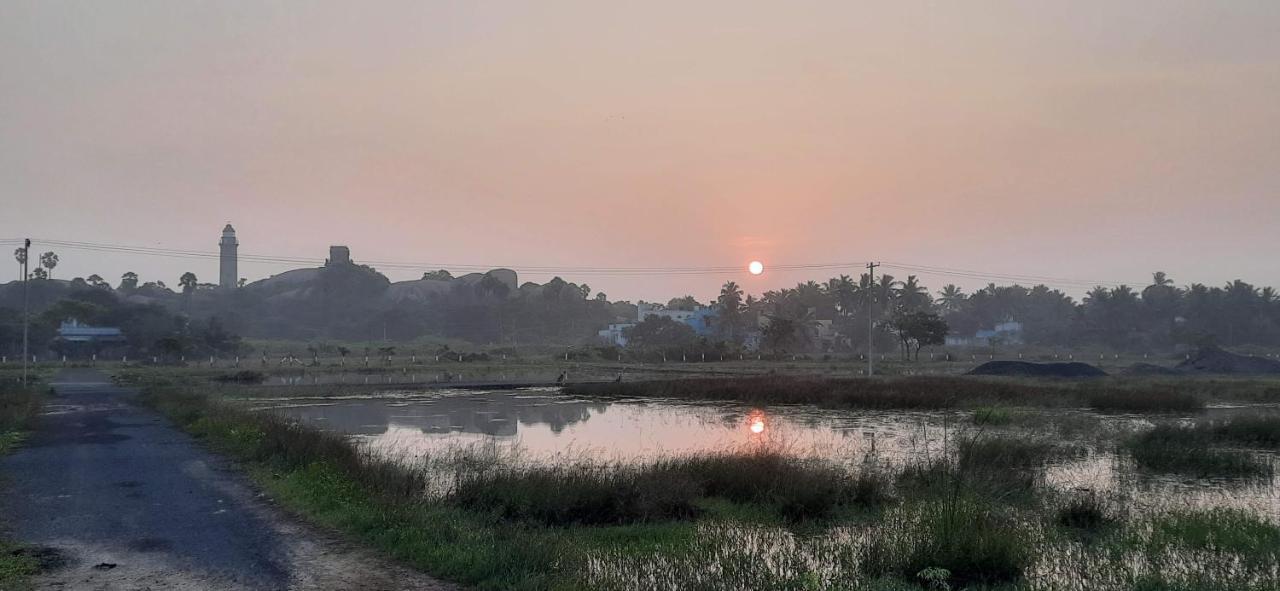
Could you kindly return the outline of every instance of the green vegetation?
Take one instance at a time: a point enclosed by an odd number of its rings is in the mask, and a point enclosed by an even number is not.
[[[5,378],[0,384],[0,456],[13,451],[22,441],[42,407],[42,397],[37,386],[22,387],[19,383]],[[0,538],[0,589],[22,589],[27,587],[29,578],[38,571],[38,562],[24,553],[22,548]]]
[[[1170,386],[1141,384],[1128,387],[1099,387],[1089,388],[1084,397],[1088,406],[1098,411],[1107,412],[1141,413],[1146,412],[1174,412],[1189,413],[1202,411],[1205,405],[1200,396],[1190,392],[1177,390]]]
[[[1228,420],[1198,423],[1197,428],[1208,432],[1216,441],[1241,445],[1271,448],[1280,447],[1280,416],[1274,415],[1250,415],[1234,417]]]
[[[1176,473],[1196,477],[1261,477],[1270,478],[1275,470],[1270,461],[1243,450],[1213,448],[1213,435],[1206,429],[1184,424],[1161,424],[1150,430],[1131,437],[1123,444],[1137,464],[1142,468],[1158,472]]]
[[[871,575],[895,575],[904,580],[916,579],[928,569],[938,569],[931,578],[942,580],[955,588],[1016,582],[1021,578],[1034,559],[1036,543],[1031,534],[1008,510],[984,501],[965,496],[906,507],[889,515],[880,534],[865,548],[864,569]]]
[[[981,379],[970,377],[895,377],[874,379],[765,376],[746,378],[717,378],[578,384],[566,387],[567,393],[586,396],[621,397],[652,397],[735,401],[754,404],[809,404],[831,408],[894,409],[927,409],[976,408],[975,422],[1006,421],[1012,418],[1007,406],[1049,407],[1060,406],[1087,406],[1106,412],[1197,412],[1204,409],[1204,401],[1193,383],[1177,389],[1169,385],[1115,380],[1095,381],[1086,384],[1029,380]]]
[[[1278,581],[1264,560],[1276,558],[1275,525],[1243,512],[1220,512],[1125,515],[1108,506],[1100,495],[1046,493],[1044,466],[1078,453],[1077,446],[1050,439],[1024,409],[1015,418],[977,419],[984,414],[999,415],[1009,402],[975,412],[976,427],[964,422],[943,451],[899,467],[874,463],[843,464],[766,449],[664,458],[644,463],[608,463],[579,458],[538,465],[478,448],[441,452],[406,463],[389,462],[344,438],[243,409],[211,397],[246,398],[263,387],[190,381],[168,378],[146,380],[144,398],[208,444],[244,462],[255,481],[284,506],[348,534],[428,573],[482,589],[793,589],[799,591],[847,589],[1046,589],[1065,579],[1091,589],[1265,589]],[[1256,432],[1219,419],[1126,438],[1125,447],[1146,435],[1154,448],[1187,434],[1190,447],[1220,451],[1216,446],[1253,438],[1214,434]],[[1076,385],[1044,384],[1037,390],[1020,381],[1003,381],[997,386],[1024,396],[1033,391],[1055,406],[1079,399]],[[1244,565],[1239,572],[1217,569],[1222,560]]]
[[[973,424],[983,426],[1003,426],[1012,423],[1014,418],[1014,413],[1010,409],[997,406],[985,406],[974,409],[973,416]]]

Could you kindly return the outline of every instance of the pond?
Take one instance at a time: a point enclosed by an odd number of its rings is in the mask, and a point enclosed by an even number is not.
[[[1144,507],[1235,506],[1280,519],[1280,488],[1271,480],[1196,479],[1137,471],[1115,448],[1118,435],[1149,423],[1151,417],[1097,414],[1083,409],[1030,409],[1018,411],[1020,419],[1005,427],[976,427],[969,411],[897,411],[827,410],[804,406],[753,407],[739,404],[681,402],[666,400],[604,400],[567,396],[554,387],[512,390],[478,390],[390,391],[369,395],[307,399],[283,397],[252,400],[254,407],[352,436],[386,457],[410,459],[460,446],[487,445],[507,447],[526,461],[549,462],[586,458],[605,461],[642,461],[662,456],[768,447],[805,455],[819,455],[851,464],[871,460],[893,465],[940,455],[961,435],[1008,435],[1049,438],[1080,451],[1046,467],[1044,482],[1060,490],[1087,490],[1128,496]],[[1208,417],[1254,412],[1254,407],[1209,408]]]

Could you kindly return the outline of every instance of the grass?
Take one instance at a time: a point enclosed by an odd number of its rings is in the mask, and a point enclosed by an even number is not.
[[[1208,432],[1216,441],[1248,446],[1271,448],[1280,448],[1280,416],[1274,415],[1249,415],[1234,417],[1226,420],[1208,421],[1197,424],[1197,428]]]
[[[940,377],[834,378],[766,376],[742,378],[709,378],[608,383],[574,384],[564,388],[567,393],[584,396],[635,398],[666,398],[732,401],[753,404],[807,404],[830,408],[925,410],[960,408],[975,408],[974,422],[981,424],[1005,424],[1013,418],[1008,406],[1053,407],[1086,406],[1103,412],[1169,412],[1192,413],[1203,410],[1205,396],[1194,383],[1175,384],[1166,382],[1107,380],[1084,383],[1018,379],[982,378],[960,376]]]
[[[627,464],[572,460],[542,466],[474,453],[439,454],[411,463],[388,462],[343,438],[210,399],[208,391],[241,398],[251,387],[177,382],[148,383],[144,398],[215,449],[241,460],[255,482],[282,505],[436,576],[480,589],[780,589],[802,591],[845,589],[1045,589],[1045,562],[1070,564],[1068,577],[1086,571],[1096,589],[1264,589],[1278,578],[1259,563],[1273,540],[1269,523],[1214,515],[1200,519],[1118,517],[1092,494],[1040,502],[1044,465],[1074,452],[1075,447],[1022,431],[985,434],[982,427],[953,438],[946,453],[903,469],[849,467],[818,458],[795,457],[780,450],[732,451]],[[1189,430],[1152,435],[1151,448],[1171,437],[1188,447],[1218,451],[1217,445],[1252,438],[1259,428],[1227,427],[1220,421],[1177,427]],[[1041,404],[1054,406],[1081,399],[1075,386],[1046,385]],[[1214,563],[1239,559],[1257,562],[1246,578],[1214,569]],[[981,403],[1001,410],[1016,402],[1009,400]],[[979,406],[976,393],[963,404]],[[996,387],[1024,388],[1019,381]]]
[[[1028,532],[1013,516],[980,499],[961,497],[909,506],[891,516],[881,534],[865,548],[862,558],[864,571],[872,575],[892,575],[902,579],[922,582],[926,579],[958,589],[974,585],[988,585],[1010,583],[1020,580],[1035,558],[1035,544]]]
[[[1134,413],[1151,412],[1171,412],[1190,413],[1199,412],[1204,409],[1205,403],[1201,397],[1191,392],[1178,390],[1162,385],[1142,385],[1138,386],[1099,388],[1089,388],[1083,397],[1089,407],[1102,412]]]
[[[912,377],[867,379],[853,378],[815,378],[770,376],[753,378],[713,378],[571,385],[565,388],[566,393],[587,396],[697,399],[733,401],[754,404],[808,404],[831,408],[894,409],[938,409],[1020,402],[1043,404],[1061,400],[1062,387],[1050,385],[1032,385],[1018,382],[949,377]]]
[[[1005,426],[1011,424],[1014,420],[1014,412],[1010,409],[998,406],[983,406],[974,410],[972,420],[975,425],[984,426]]]
[[[1165,548],[1176,545],[1194,549],[1227,552],[1249,557],[1274,558],[1280,551],[1280,527],[1253,514],[1235,509],[1215,508],[1172,512],[1152,521],[1150,538],[1146,542],[1151,548]]]
[[[1055,511],[1054,521],[1058,526],[1085,533],[1096,534],[1114,525],[1116,521],[1102,497],[1093,493],[1076,494]]]
[[[1270,462],[1244,450],[1224,449],[1213,446],[1213,435],[1208,431],[1193,425],[1177,424],[1161,424],[1150,430],[1130,437],[1123,445],[1139,467],[1158,472],[1179,474],[1200,478],[1223,477],[1240,477],[1271,478],[1275,469]]]
[[[14,382],[0,382],[0,455],[10,453],[17,448],[24,439],[42,407],[42,395],[36,386],[23,387]],[[23,589],[28,587],[30,578],[38,571],[38,561],[22,552],[22,548],[17,545],[0,538],[0,589]]]

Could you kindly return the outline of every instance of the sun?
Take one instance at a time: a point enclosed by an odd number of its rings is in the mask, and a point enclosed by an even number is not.
[[[749,263],[748,268],[749,272],[753,275],[760,275],[764,272],[764,267],[763,263],[757,260],[754,260]]]

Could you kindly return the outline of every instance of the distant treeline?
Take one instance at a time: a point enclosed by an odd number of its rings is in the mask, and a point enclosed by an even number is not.
[[[427,273],[422,281],[394,284],[371,267],[356,264],[293,271],[236,289],[219,289],[199,283],[193,274],[183,274],[178,293],[159,282],[142,283],[129,272],[115,288],[96,276],[68,281],[39,278],[30,281],[34,350],[54,349],[58,322],[71,318],[98,326],[120,326],[128,342],[116,346],[138,355],[225,355],[243,351],[238,336],[295,340],[404,341],[422,337],[459,339],[485,346],[590,343],[607,324],[636,321],[637,307],[629,302],[612,302],[602,293],[556,278],[544,284],[515,284],[514,275],[484,274],[455,278],[443,271]],[[1007,322],[1022,323],[1021,341],[1030,346],[1099,346],[1121,351],[1155,352],[1183,344],[1280,346],[1280,301],[1275,290],[1237,281],[1224,286],[1178,286],[1161,272],[1146,287],[1095,287],[1080,301],[1047,286],[991,285],[969,294],[950,284],[933,291],[912,275],[901,281],[891,276],[839,276],[822,283],[811,281],[757,296],[747,295],[733,282],[724,285],[717,300],[701,303],[688,296],[675,298],[658,308],[715,307],[714,329],[705,335],[654,321],[632,330],[633,346],[731,354],[749,343],[767,351],[853,353],[866,350],[869,320],[880,351],[902,345],[904,319],[925,323],[932,315],[944,321],[951,334],[965,336]],[[0,350],[11,356],[20,349],[22,290],[20,281],[0,286]],[[399,289],[409,283],[425,284],[421,291]]]

